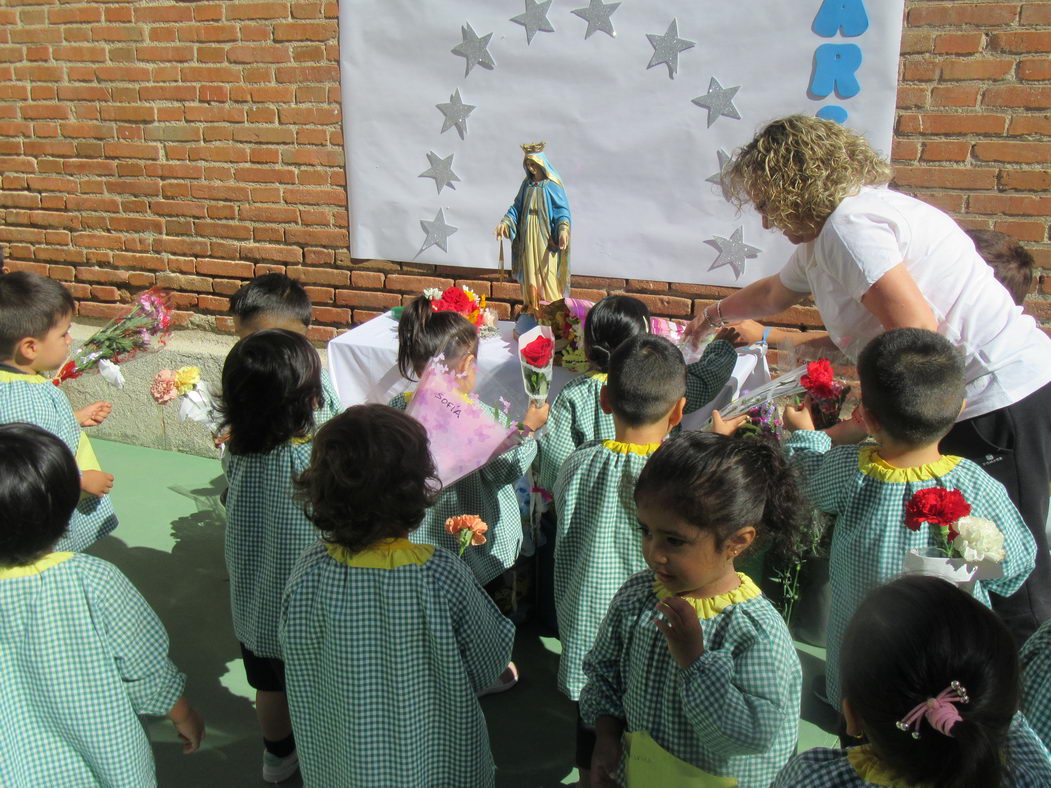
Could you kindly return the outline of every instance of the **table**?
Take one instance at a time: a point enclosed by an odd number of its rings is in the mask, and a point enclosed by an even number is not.
[[[344,407],[366,403],[386,403],[396,395],[416,385],[402,378],[397,367],[397,323],[388,312],[359,325],[329,342],[328,351],[331,376]],[[501,397],[512,404],[509,411],[512,415],[525,413],[528,402],[523,386],[512,321],[497,321],[498,336],[480,340],[477,380],[475,390],[481,401],[499,407]],[[740,394],[770,379],[765,360],[765,346],[754,345],[738,350],[738,360],[732,376],[720,394],[707,406],[687,416],[683,425],[691,429],[702,429],[713,408],[721,407]],[[549,399],[551,403],[564,386],[577,374],[555,366]]]

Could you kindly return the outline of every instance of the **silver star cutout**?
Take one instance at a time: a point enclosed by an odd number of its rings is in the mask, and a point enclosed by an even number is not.
[[[589,38],[595,31],[601,31],[612,37],[617,36],[611,20],[612,13],[619,7],[620,3],[604,3],[600,0],[589,0],[590,5],[586,8],[575,9],[571,13],[588,22],[585,39]]]
[[[426,236],[417,256],[430,247],[436,245],[447,253],[448,238],[459,229],[446,223],[443,209],[439,209],[433,221],[420,220],[420,224]]]
[[[747,244],[743,242],[743,228],[737,227],[729,239],[717,236],[704,242],[719,251],[718,256],[708,270],[714,270],[721,267],[730,266],[733,270],[736,278],[740,278],[744,271],[746,259],[756,258],[762,250]]]
[[[740,120],[741,116],[733,103],[733,98],[740,87],[723,88],[716,78],[712,77],[707,94],[692,99],[692,103],[708,110],[707,126],[711,127],[715,121],[722,116]]]
[[[430,167],[417,177],[424,178],[434,178],[438,194],[446,187],[455,190],[453,182],[462,180],[451,170],[454,153],[443,159],[429,150],[427,157]]]
[[[524,0],[526,12],[509,20],[526,28],[527,45],[531,43],[533,37],[537,31],[554,32],[555,29],[546,17],[553,0],[543,0],[539,3],[534,0]]]
[[[494,70],[495,64],[488,50],[488,46],[493,33],[480,37],[476,33],[468,21],[461,29],[463,41],[450,51],[455,55],[465,57],[466,63],[465,78],[469,75],[472,69],[477,65],[489,70]]]
[[[723,183],[723,178],[731,161],[731,156],[722,149],[718,149],[717,152],[719,166],[719,170],[705,181],[722,187]]]
[[[677,27],[677,19],[673,18],[666,33],[662,36],[655,34],[645,34],[654,49],[654,53],[646,69],[649,69],[663,63],[668,66],[669,77],[673,79],[678,69],[678,57],[679,53],[695,46],[695,42],[678,38]]]
[[[460,138],[464,139],[467,129],[467,118],[476,107],[475,105],[467,105],[462,102],[458,87],[450,97],[450,102],[435,105],[444,114],[444,121],[441,134],[455,126]]]

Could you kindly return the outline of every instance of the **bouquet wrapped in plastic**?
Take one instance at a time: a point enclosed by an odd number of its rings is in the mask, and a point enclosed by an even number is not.
[[[159,350],[166,344],[171,332],[171,317],[170,294],[166,291],[155,287],[139,294],[127,315],[113,320],[72,351],[69,358],[61,367],[52,382],[57,385],[92,371],[102,371],[107,381],[120,388],[124,379],[112,367],[125,363],[140,353]]]
[[[199,368],[192,366],[186,366],[173,371],[169,369],[161,369],[155,377],[150,390],[151,395],[158,404],[164,405],[176,399],[181,401],[179,415],[180,422],[188,420],[203,424],[208,428],[214,437],[218,436],[221,423],[221,417],[209,388],[200,378]]]
[[[519,354],[525,391],[531,402],[541,405],[546,401],[553,376],[554,342],[551,329],[540,324],[518,338]]]

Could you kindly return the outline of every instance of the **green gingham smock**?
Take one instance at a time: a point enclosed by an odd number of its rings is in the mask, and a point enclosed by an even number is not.
[[[327,369],[321,368],[321,380],[324,403],[314,412],[315,426],[317,428],[344,410],[340,399]]]
[[[612,417],[602,411],[599,398],[602,386],[606,384],[608,375],[597,372],[589,372],[570,381],[557,396],[551,407],[548,422],[539,441],[538,466],[538,486],[553,492],[561,466],[573,451],[589,441],[615,438],[615,430]],[[731,375],[737,360],[736,352],[731,344],[723,340],[717,340],[710,343],[699,360],[687,366],[686,414],[698,409],[712,400],[721,390]]]
[[[281,628],[288,698],[305,787],[332,788],[346,786],[405,788],[484,788],[494,785],[494,770],[486,724],[475,693],[498,678],[511,658],[515,627],[500,613],[461,559],[441,549],[400,540],[384,540],[359,554],[349,554],[338,546],[317,543],[304,552],[291,576],[284,597]]]
[[[40,375],[17,374],[0,369],[0,423],[24,422],[36,425],[54,434],[63,441],[77,458],[82,470],[98,470],[88,437],[83,431],[65,394],[48,380]],[[109,495],[98,497],[83,492],[70,520],[68,529],[54,548],[60,551],[82,551],[99,539],[113,531],[118,523]],[[84,463],[85,458],[90,458],[90,463]]]
[[[733,592],[704,600],[689,600],[698,610],[706,651],[686,669],[680,668],[668,651],[665,637],[653,624],[659,591],[665,597],[668,593],[657,585],[651,571],[635,574],[618,592],[601,627],[596,643],[583,662],[588,681],[580,696],[582,718],[591,726],[600,715],[625,720],[625,732],[646,731],[664,750],[710,774],[738,779],[739,788],[766,788],[796,750],[803,673],[784,620],[747,576],[739,574],[742,585]]]
[[[1051,620],[1043,624],[1025,643],[1020,653],[1022,668],[1022,710],[1030,724],[1045,745],[1051,749]]]
[[[0,569],[0,786],[111,786],[125,788],[146,788],[157,785],[151,744],[137,715],[167,715],[183,693],[185,678],[168,659],[168,636],[154,612],[126,577],[110,563],[82,554],[57,551],[29,566]]]
[[[899,785],[892,774],[885,771],[875,754],[866,745],[844,749],[817,748],[806,751],[795,757],[782,771],[773,784],[774,788],[876,788]],[[1051,758],[1047,751],[1021,715],[1017,715],[1009,730],[1004,753],[1010,772],[1003,788],[1047,788],[1051,783]]]
[[[558,674],[558,688],[572,700],[577,700],[586,681],[582,666],[585,655],[591,648],[611,601],[629,578],[646,569],[634,500],[634,487],[644,466],[659,444],[638,445],[608,440],[588,443],[572,453],[563,466],[555,486],[557,529],[554,551],[554,595],[562,650]]]
[[[537,454],[537,441],[530,436],[511,448],[489,460],[485,465],[442,490],[434,504],[428,508],[420,527],[409,534],[412,542],[437,545],[455,553],[459,551],[459,540],[445,531],[444,524],[448,518],[460,515],[477,515],[487,524],[486,543],[469,547],[462,556],[481,584],[485,585],[513,566],[519,557],[524,537],[524,525],[515,485],[529,470]],[[411,395],[401,394],[390,400],[389,406],[404,410]],[[494,408],[481,403],[496,418],[510,427],[510,420]]]
[[[836,516],[830,548],[830,596],[832,601],[828,623],[826,678],[828,696],[835,709],[839,707],[839,653],[845,630],[857,607],[870,591],[902,574],[905,554],[910,550],[935,545],[934,529],[928,525],[915,532],[905,526],[905,506],[917,490],[938,486],[960,491],[972,508],[971,515],[992,520],[1004,534],[1005,557],[1002,578],[978,581],[973,589],[975,598],[989,606],[989,592],[1007,596],[1016,591],[1032,571],[1035,561],[1035,542],[1001,484],[990,477],[977,465],[960,457],[944,456],[937,463],[905,469],[893,468],[879,457],[877,446],[843,446],[832,448],[830,438],[821,431],[796,431],[785,445],[792,464],[801,471],[806,492],[813,507]]]
[[[238,455],[231,453],[225,468],[229,486],[226,505],[225,556],[230,582],[231,605],[235,636],[256,656],[281,658],[278,631],[282,594],[289,575],[303,550],[318,540],[319,532],[307,518],[301,506],[294,501],[292,479],[309,466],[312,442],[295,439],[279,446],[269,452]]]

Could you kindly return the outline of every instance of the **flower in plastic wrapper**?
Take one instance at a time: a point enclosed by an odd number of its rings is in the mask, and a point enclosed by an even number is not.
[[[543,336],[539,336],[523,348],[521,352],[524,360],[531,366],[542,368],[546,366],[552,358],[553,346],[552,340]]]
[[[995,523],[985,518],[965,516],[959,519],[955,525],[957,536],[953,543],[953,549],[968,562],[988,561],[1002,562],[1005,556],[1004,545],[1004,536]]]
[[[200,371],[198,367],[192,366],[184,366],[175,371],[174,376],[174,382],[180,396],[184,396],[195,388],[200,382]]]
[[[118,389],[123,389],[125,384],[125,380],[119,366],[105,359],[101,359],[98,363],[98,369],[101,377],[108,383]]]
[[[917,531],[925,523],[948,529],[947,541],[952,542],[956,536],[954,525],[957,520],[970,514],[971,508],[960,491],[936,487],[918,490],[907,503],[905,524],[910,530]]]
[[[169,369],[162,369],[156,375],[150,389],[151,396],[159,404],[165,404],[173,400],[179,395],[175,381],[174,373]]]
[[[553,365],[554,343],[552,330],[549,326],[539,325],[519,337],[519,352],[522,369],[524,388],[531,401],[540,404],[546,401],[553,375]]]
[[[468,546],[476,546],[486,543],[487,539],[484,535],[488,531],[488,526],[478,515],[458,515],[447,519],[445,523],[445,530],[449,534],[457,537],[459,542],[459,556],[462,556]]]

